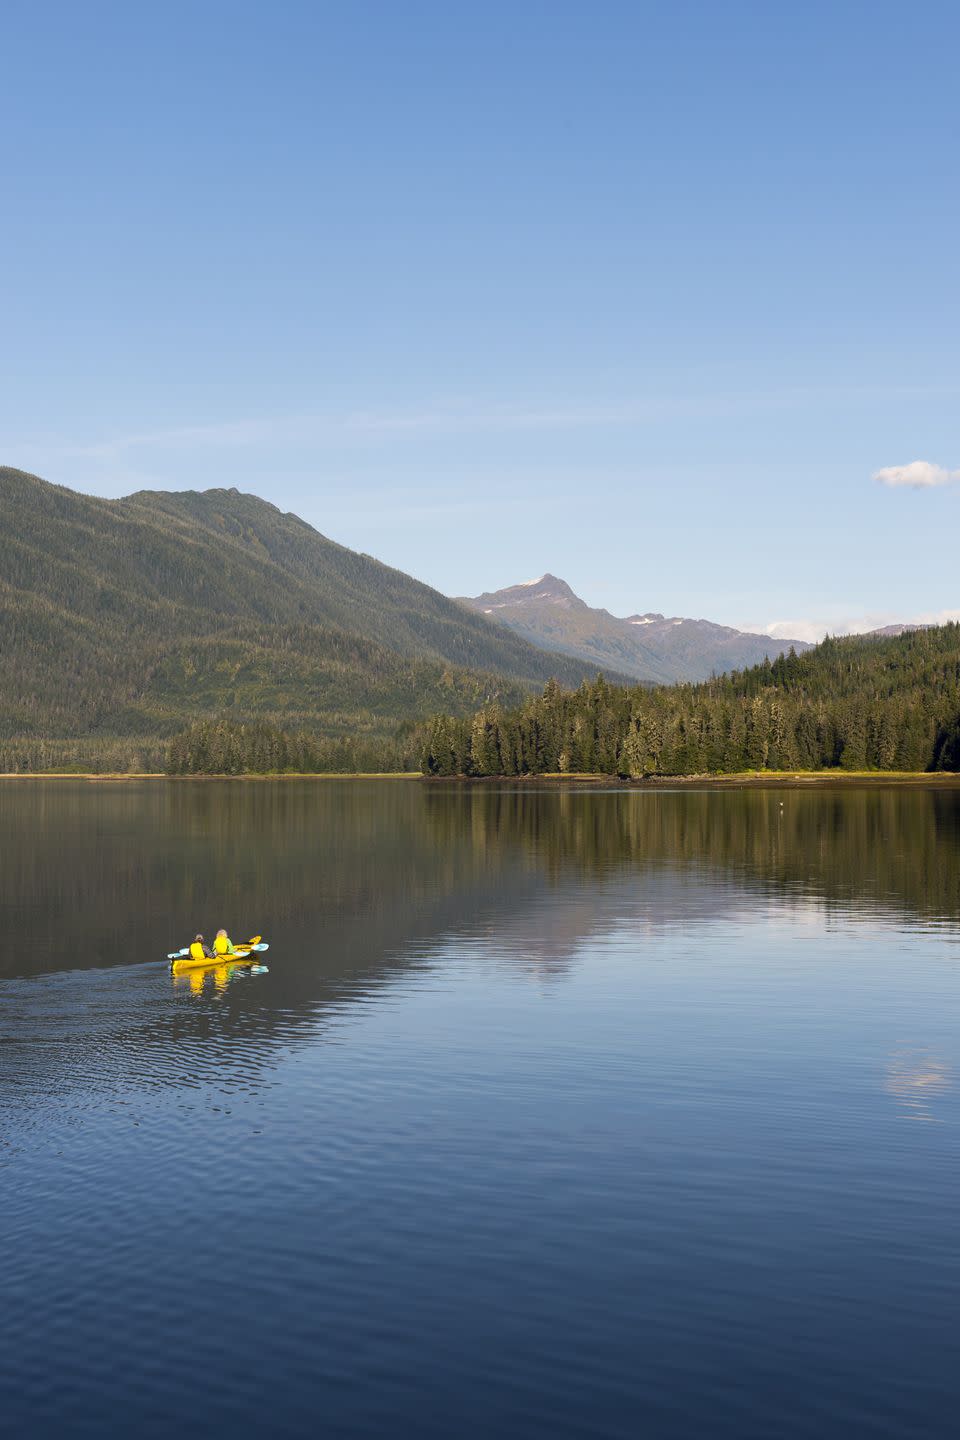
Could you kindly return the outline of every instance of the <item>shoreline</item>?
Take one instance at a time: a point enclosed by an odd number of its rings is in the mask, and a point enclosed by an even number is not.
[[[360,780],[421,781],[432,785],[507,786],[512,788],[543,789],[610,787],[626,790],[655,790],[688,787],[717,789],[732,788],[786,788],[884,786],[916,788],[960,788],[960,772],[842,771],[756,771],[725,774],[663,775],[629,779],[613,775],[578,773],[549,773],[514,776],[427,776],[417,772],[253,772],[236,775],[204,774],[171,776],[161,772],[0,772],[0,781],[68,780],[112,784],[148,780],[171,782],[255,782],[295,780],[328,781]]]
[[[157,780],[173,782],[205,781],[336,780],[350,779],[367,780],[409,780],[426,778],[419,772],[253,772],[234,775],[222,774],[168,775],[164,772],[0,772],[0,781],[55,780],[75,780],[117,783],[145,780]]]
[[[868,787],[880,785],[913,788],[960,788],[960,772],[825,771],[787,771],[739,772],[727,774],[707,773],[675,776],[661,775],[632,779],[611,775],[546,773],[532,776],[422,777],[432,784],[453,782],[471,785],[497,784],[503,786],[552,789],[563,787],[587,788],[601,786],[627,790],[658,790],[685,787],[705,789],[754,788]]]

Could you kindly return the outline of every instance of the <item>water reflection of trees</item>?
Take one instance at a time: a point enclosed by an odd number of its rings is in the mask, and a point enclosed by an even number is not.
[[[459,909],[477,891],[521,891],[536,882],[535,867],[527,872],[479,844],[468,827],[441,844],[425,813],[421,787],[409,784],[172,782],[105,786],[66,782],[24,782],[0,790],[0,891],[5,933],[18,939],[6,947],[0,969],[8,974],[128,963],[161,956],[197,930],[227,924],[235,936],[264,931],[275,942],[286,933],[344,959],[400,948],[411,934],[428,934],[455,923]]]
[[[953,790],[885,788],[846,789],[617,792],[490,790],[474,786],[429,789],[425,805],[440,850],[468,828],[479,855],[512,855],[558,882],[571,875],[609,876],[613,871],[650,864],[693,867],[767,894],[800,893],[852,907],[860,904],[909,917],[956,919],[960,912],[960,796]]]

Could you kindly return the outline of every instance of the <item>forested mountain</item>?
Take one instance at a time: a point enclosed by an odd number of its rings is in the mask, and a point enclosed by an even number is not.
[[[541,696],[510,710],[484,706],[470,721],[438,714],[429,727],[421,765],[426,773],[475,775],[580,772],[630,776],[729,773],[751,770],[960,770],[960,624],[953,624],[886,637],[829,638],[803,656],[793,653],[705,683],[661,688],[612,687],[601,679],[570,692],[551,682]]]
[[[223,489],[175,494],[143,492],[115,501],[87,497],[13,469],[0,469],[0,735],[5,754],[37,752],[37,743],[107,737],[162,738],[208,712],[261,717],[326,734],[386,735],[439,707],[461,714],[494,699],[514,703],[552,676],[574,685],[597,667],[546,654],[397,570],[331,542],[302,521],[253,496]]]
[[[793,647],[798,653],[810,648],[804,641],[775,640],[765,635],[743,632],[702,619],[667,617],[654,611],[622,618],[587,605],[564,581],[548,573],[536,581],[526,582],[472,598],[461,598],[460,603],[471,611],[485,615],[534,644],[587,662],[604,671],[615,668],[638,680],[661,684],[706,680],[712,675],[762,662]]]

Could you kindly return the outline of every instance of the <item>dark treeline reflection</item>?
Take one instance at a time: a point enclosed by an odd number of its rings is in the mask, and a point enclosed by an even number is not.
[[[331,923],[348,930],[354,922],[387,940],[408,916],[470,881],[487,863],[473,851],[469,830],[454,847],[440,850],[417,789],[407,784],[126,782],[115,784],[22,781],[0,791],[0,885],[5,933],[23,941],[4,955],[6,972],[98,966],[158,958],[201,930],[227,925],[235,937],[295,927],[313,948],[329,950]]]
[[[525,791],[405,782],[127,782],[115,784],[15,782],[0,788],[0,904],[6,941],[0,973],[14,974],[160,959],[195,933],[227,925],[237,939],[258,931],[328,955],[333,942],[346,952],[398,951],[409,937],[443,933],[509,910],[536,892],[627,876],[650,865],[678,867],[769,895],[802,893],[845,904],[862,902],[905,917],[956,917],[960,911],[960,795],[935,789],[633,792]]]
[[[572,877],[608,876],[612,871],[652,864],[699,868],[770,895],[802,892],[827,901],[876,905],[905,917],[956,918],[960,912],[960,795],[955,790],[879,788],[848,789],[621,792],[484,791],[465,786],[427,790],[427,811],[440,848],[450,845],[469,827],[475,851],[484,856],[517,855],[556,884]]]

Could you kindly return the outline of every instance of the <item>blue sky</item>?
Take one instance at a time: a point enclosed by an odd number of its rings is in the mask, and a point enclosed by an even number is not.
[[[335,539],[373,554],[451,593],[477,593],[551,570],[615,614],[654,609],[761,627],[789,621],[794,632],[940,614],[960,608],[955,552],[960,506],[958,315],[958,9],[953,3],[566,3],[416,3],[43,3],[6,5],[2,15],[0,294],[0,459],[93,494],[236,484],[297,512]],[[887,477],[937,484],[878,484],[875,472],[917,461],[942,468]]]

